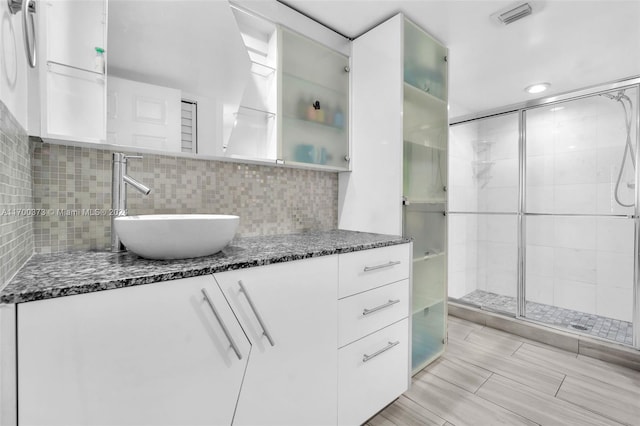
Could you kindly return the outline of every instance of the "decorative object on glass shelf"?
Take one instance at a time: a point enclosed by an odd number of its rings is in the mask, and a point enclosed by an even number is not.
[[[296,109],[298,117],[304,120],[324,125],[338,129],[343,129],[345,125],[345,120],[343,110],[339,104],[334,109],[326,106],[326,102],[322,102],[317,99],[310,101],[300,97]]]
[[[343,128],[344,124],[344,115],[339,105],[338,105],[335,112],[333,121],[333,125],[338,128]]]
[[[319,110],[320,106],[318,101],[315,101],[310,104],[307,108],[307,110],[306,119],[310,121],[316,121],[317,119],[317,110]]]
[[[325,111],[321,108],[320,103],[317,99],[312,106],[316,109],[316,113],[315,117],[316,121],[320,123],[324,123],[325,119]]]
[[[294,160],[298,162],[324,165],[333,158],[328,152],[326,148],[322,147],[320,148],[310,144],[300,144],[295,147],[294,156]]]
[[[103,48],[99,47],[95,47],[96,57],[95,56],[94,70],[100,74],[104,74],[105,70],[105,63],[104,54],[105,50]]]

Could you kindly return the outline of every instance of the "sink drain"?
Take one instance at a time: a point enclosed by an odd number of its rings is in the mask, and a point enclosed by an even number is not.
[[[582,326],[584,325],[576,324],[570,324],[571,327],[575,329],[583,331],[587,331],[589,330],[588,327]]]

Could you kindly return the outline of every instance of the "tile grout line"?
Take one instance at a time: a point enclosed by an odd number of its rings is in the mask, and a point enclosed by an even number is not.
[[[530,422],[535,425],[542,426],[541,424],[527,417],[522,414],[512,410],[494,401],[485,398],[480,395],[475,395],[479,398],[489,403],[499,407],[513,414]],[[501,377],[508,379],[510,378],[508,378],[497,373],[493,373],[492,376],[495,374]],[[521,385],[528,386],[521,383]],[[509,379],[514,381],[516,381],[512,379]],[[518,383],[520,382],[515,382]]]
[[[474,394],[478,395],[477,394],[477,393],[488,381],[496,373],[492,372],[491,373],[487,379],[485,379],[483,383],[474,391]]]
[[[511,353],[510,357],[514,357],[512,356],[517,352],[518,352],[519,349],[523,347],[522,346],[526,343],[525,342],[521,342],[519,346]]]
[[[568,375],[566,374],[565,374],[559,386],[554,395],[554,398],[557,398],[557,396],[561,388],[564,383],[564,382]]]

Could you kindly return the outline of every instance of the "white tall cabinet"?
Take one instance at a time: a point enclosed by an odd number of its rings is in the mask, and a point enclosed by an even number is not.
[[[447,111],[447,48],[403,16],[399,14],[354,40],[352,47],[352,172],[341,174],[339,180],[339,228],[358,231],[398,234],[413,238],[412,339],[412,368],[415,373],[443,353],[446,340],[446,217],[446,160],[448,122]]]

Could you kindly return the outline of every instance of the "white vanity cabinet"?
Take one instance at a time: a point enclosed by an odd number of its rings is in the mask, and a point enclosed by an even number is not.
[[[261,425],[295,426],[336,424],[337,418],[336,395],[337,379],[337,304],[338,256],[334,255],[213,274],[239,320],[252,345],[249,362],[242,387],[233,424],[250,426]]]
[[[354,425],[363,423],[407,389],[409,382],[409,322],[412,243],[227,271],[209,275],[17,304],[17,337],[18,425],[224,425],[253,426]]]
[[[211,275],[166,282],[18,304],[18,409],[20,425],[222,425],[231,423],[246,366],[250,358],[250,344]],[[239,353],[234,351],[230,343],[232,338]],[[203,291],[207,292],[211,305],[205,299]]]

